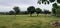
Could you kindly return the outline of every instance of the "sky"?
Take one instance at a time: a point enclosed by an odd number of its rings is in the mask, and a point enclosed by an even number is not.
[[[52,7],[52,3],[48,5],[49,4],[46,5],[42,4],[38,4],[37,1],[39,0],[0,0],[0,12],[7,12],[14,9],[12,8],[15,6],[19,6],[21,10],[22,11],[26,11],[27,9],[27,7],[32,6],[34,6],[35,8],[39,8],[43,9],[41,10],[46,9],[51,11]]]

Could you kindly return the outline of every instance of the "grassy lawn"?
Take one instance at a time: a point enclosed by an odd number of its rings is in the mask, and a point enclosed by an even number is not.
[[[16,18],[15,15],[0,15],[0,28],[57,28],[58,27],[52,26],[49,24],[51,21],[53,21],[53,20],[60,20],[60,18],[58,18],[54,16],[51,16],[51,15],[42,15],[40,14],[39,16],[33,15],[31,18],[29,15],[16,15]],[[58,28],[59,28],[59,27]]]

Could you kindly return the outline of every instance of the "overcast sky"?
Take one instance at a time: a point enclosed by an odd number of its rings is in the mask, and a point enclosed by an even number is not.
[[[37,4],[37,0],[0,0],[0,12],[4,12],[2,11],[6,12],[14,9],[11,9],[15,6],[19,6],[22,11],[26,11],[27,9],[27,7],[32,6],[36,7],[34,8],[38,8],[38,7],[42,9],[46,9],[51,11],[52,5],[52,4],[47,5],[41,4],[42,5]]]

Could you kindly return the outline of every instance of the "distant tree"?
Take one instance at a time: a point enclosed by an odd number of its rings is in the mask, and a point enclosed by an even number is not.
[[[25,11],[24,15],[25,14],[29,14],[28,11]]]
[[[52,13],[48,10],[44,10],[44,14],[49,14]]]
[[[13,9],[15,12],[15,20],[16,18],[16,14],[19,14],[20,12],[20,10],[18,6],[14,6],[16,7],[13,7]]]
[[[42,10],[40,8],[36,8],[36,13],[38,17],[39,13],[42,13]]]
[[[9,11],[9,15],[14,15],[15,14],[14,11]]]
[[[32,15],[35,11],[35,7],[33,6],[31,6],[27,8],[28,13],[29,11],[30,16],[32,16]]]
[[[20,14],[25,14],[23,15],[29,14],[28,11],[21,11]]]
[[[15,15],[21,12],[20,11],[20,10],[18,6],[16,6],[12,9],[15,11]]]

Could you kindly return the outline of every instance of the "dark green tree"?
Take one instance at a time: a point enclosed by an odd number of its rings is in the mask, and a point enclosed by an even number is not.
[[[56,13],[56,9],[54,8],[52,8],[52,12],[54,16]]]
[[[14,6],[16,7],[13,7],[13,9],[15,12],[15,20],[16,18],[16,14],[19,14],[20,12],[20,10],[18,6]]]
[[[15,11],[15,14],[19,14],[20,12],[20,10],[18,6],[16,6],[12,9]]]
[[[47,14],[45,15],[52,13],[48,10],[44,10],[44,14]]]
[[[9,15],[14,15],[15,14],[14,11],[9,11]]]
[[[58,7],[57,3],[54,3],[53,6],[53,8],[58,8]]]
[[[42,10],[40,8],[36,8],[36,13],[38,17],[39,13],[42,13]]]
[[[58,3],[54,3],[53,6],[52,11],[53,15],[55,15],[56,16],[59,12],[60,10],[59,9],[60,7],[56,4]]]
[[[35,11],[35,7],[33,6],[31,6],[27,8],[28,13],[29,11],[30,16],[32,16],[32,15]]]
[[[59,10],[60,7],[58,7],[57,3],[59,3],[60,4],[60,0],[38,0],[38,4],[41,4],[42,3],[42,4],[49,4],[55,2],[54,4],[52,4],[53,8],[52,9],[53,14],[55,14],[56,15],[56,13],[60,13]],[[56,1],[56,2],[55,2]]]
[[[38,3],[41,4],[41,3],[44,4],[45,3],[48,4],[56,1],[56,0],[38,0]],[[60,0],[57,0],[57,3],[60,3]],[[46,3],[47,2],[47,3]]]

